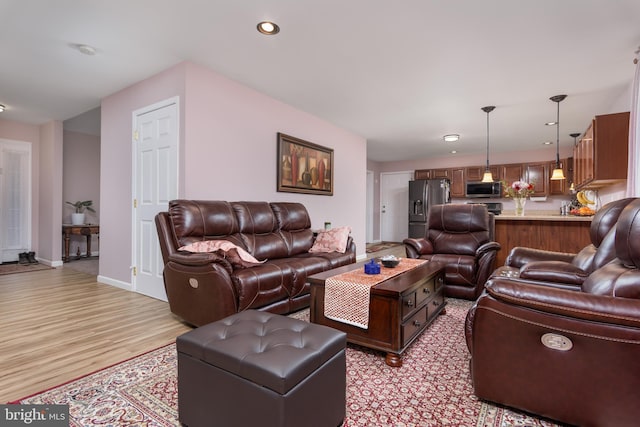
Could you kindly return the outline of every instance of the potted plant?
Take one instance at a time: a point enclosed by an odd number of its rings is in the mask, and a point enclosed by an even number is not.
[[[72,213],[71,217],[72,225],[83,225],[85,222],[85,210],[92,212],[96,212],[92,207],[93,202],[90,200],[86,201],[81,201],[71,202],[67,201],[66,203],[74,207],[75,209],[75,213]]]

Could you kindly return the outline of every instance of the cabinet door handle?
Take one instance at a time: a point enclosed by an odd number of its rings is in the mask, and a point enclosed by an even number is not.
[[[415,327],[419,327],[421,326],[421,322],[420,322],[416,320],[414,320],[413,324]]]
[[[440,305],[440,302],[436,300],[434,300],[433,303],[433,305],[437,307],[438,306]]]
[[[423,293],[428,294],[430,293],[430,289],[428,288],[423,288]]]
[[[413,300],[408,300],[407,299],[406,304],[409,307],[413,307],[414,303],[413,304]]]

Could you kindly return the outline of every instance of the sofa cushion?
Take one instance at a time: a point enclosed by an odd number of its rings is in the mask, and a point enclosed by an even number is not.
[[[210,240],[223,237],[227,240],[242,247],[243,243],[240,238],[238,222],[230,203],[225,201],[180,200],[172,200],[169,204],[169,215],[178,246],[184,246],[197,241]]]
[[[264,259],[283,258],[288,256],[288,248],[279,231],[276,217],[268,202],[232,202],[231,204],[236,215],[238,222],[240,234],[244,245],[250,253],[258,259]]]
[[[313,241],[313,233],[311,230],[311,221],[307,209],[301,203],[283,202],[272,202],[271,206],[279,225],[280,230],[279,232],[288,249],[288,256],[296,255],[308,252],[312,245]]]
[[[334,252],[345,253],[347,247],[347,243],[351,228],[347,226],[343,227],[337,227],[332,229],[320,231],[316,237],[314,244],[308,251],[312,253],[323,252]]]

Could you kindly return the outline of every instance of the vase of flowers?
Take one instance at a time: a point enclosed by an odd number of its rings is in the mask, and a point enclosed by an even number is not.
[[[523,181],[515,181],[510,185],[503,181],[502,183],[504,191],[505,197],[514,199],[515,209],[515,216],[524,216],[524,210],[526,202],[528,196],[534,192],[534,184]]]

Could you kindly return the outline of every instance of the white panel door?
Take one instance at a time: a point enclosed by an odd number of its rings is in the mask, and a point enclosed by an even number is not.
[[[381,195],[381,240],[385,241],[400,242],[408,236],[408,182],[413,179],[413,172],[394,172],[392,173],[381,173],[380,181]]]
[[[134,113],[135,181],[134,196],[137,206],[134,210],[134,259],[133,288],[136,292],[167,301],[162,274],[163,264],[155,222],[157,212],[166,211],[170,200],[177,198],[178,190],[178,143],[179,139],[177,98]]]

